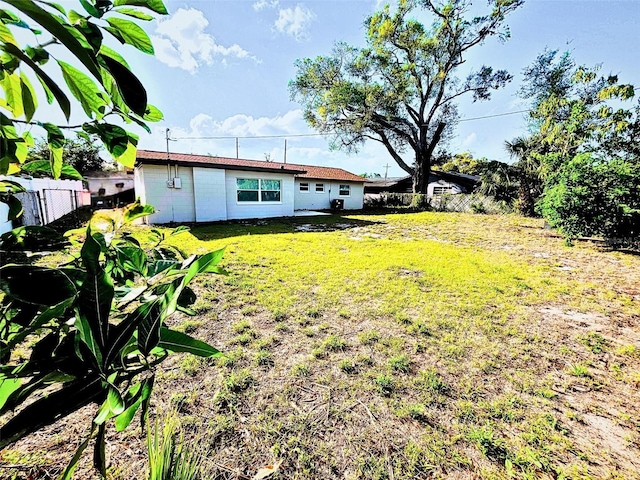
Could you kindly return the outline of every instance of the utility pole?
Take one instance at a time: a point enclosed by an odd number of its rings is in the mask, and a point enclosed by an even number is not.
[[[285,139],[284,142],[284,162],[286,165],[287,157],[287,139]]]
[[[382,167],[385,168],[385,178],[384,176],[385,181],[387,180],[388,172],[389,167],[390,169],[390,165],[387,163],[388,164]]]
[[[240,138],[236,137],[236,159],[240,158],[239,157],[239,139]]]

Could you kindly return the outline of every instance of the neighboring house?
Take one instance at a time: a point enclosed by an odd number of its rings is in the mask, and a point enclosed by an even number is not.
[[[8,208],[5,203],[0,203],[0,235],[20,225],[46,225],[76,210],[81,206],[89,204],[89,197],[84,193],[82,181],[78,180],[57,180],[45,178],[33,178],[29,176],[8,176],[2,178],[18,183],[27,191],[15,195],[21,201],[23,208],[23,214],[18,220],[13,222],[8,220]]]
[[[433,170],[430,173],[427,191],[427,196],[441,195],[445,193],[455,194],[472,192],[479,183],[481,177],[472,175],[463,174],[455,172],[444,172]],[[413,183],[411,175],[405,177],[384,179],[368,179],[364,186],[365,194],[378,194],[383,192],[398,193],[412,193]]]
[[[166,152],[138,150],[134,179],[135,193],[142,201],[155,207],[156,213],[148,218],[151,223],[190,222],[206,222],[222,220],[278,217],[293,216],[296,210],[331,208],[335,199],[342,200],[344,209],[361,209],[363,204],[363,187],[364,179],[338,168],[322,167],[187,154],[171,153],[168,160]]]
[[[93,207],[102,208],[109,208],[132,202],[135,198],[134,193],[134,170],[130,168],[123,171],[102,171],[90,172],[84,175],[84,179],[87,183],[91,196],[91,203]]]

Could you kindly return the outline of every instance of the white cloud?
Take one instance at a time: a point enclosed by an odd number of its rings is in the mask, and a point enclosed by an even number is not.
[[[260,0],[256,2],[252,5],[252,6],[255,11],[261,11],[268,8],[274,8],[278,6],[280,1],[276,0]]]
[[[302,40],[307,38],[307,34],[306,30],[309,25],[317,16],[309,9],[302,5],[298,4],[293,8],[280,9],[278,19],[276,20],[274,25],[276,30],[281,33],[294,37],[298,40]]]
[[[462,145],[463,147],[467,147],[471,146],[476,142],[477,138],[477,133],[473,132],[470,134],[463,140]]]
[[[224,64],[227,57],[256,59],[247,51],[238,45],[224,46],[218,44],[213,36],[204,32],[210,23],[201,11],[191,8],[185,9],[179,8],[168,20],[160,20],[156,29],[156,35],[152,36],[156,52],[156,58],[171,67],[183,68],[193,74],[203,64],[212,65],[215,56],[223,57]]]

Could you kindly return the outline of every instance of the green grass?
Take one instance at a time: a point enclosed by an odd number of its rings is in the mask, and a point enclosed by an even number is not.
[[[159,410],[178,397],[192,421],[189,433],[215,463],[250,479],[265,462],[282,461],[282,478],[303,479],[338,478],[388,479],[435,478],[637,478],[633,463],[640,454],[636,435],[640,425],[640,357],[638,343],[636,286],[640,284],[640,257],[598,250],[597,246],[579,242],[570,249],[537,221],[520,217],[436,213],[342,216],[220,224],[192,228],[191,232],[171,240],[190,254],[226,247],[222,265],[230,275],[197,279],[198,316],[171,320],[194,336],[213,343],[225,354],[213,364],[183,356],[176,367],[158,375],[153,405]],[[300,232],[295,229],[302,223],[323,226],[318,232]],[[124,465],[122,478],[135,478]],[[231,474],[220,467],[216,474],[222,478]],[[143,226],[134,233],[144,241]]]

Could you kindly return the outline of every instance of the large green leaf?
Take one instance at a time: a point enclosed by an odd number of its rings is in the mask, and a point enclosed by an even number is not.
[[[113,10],[119,13],[146,21],[154,20],[153,16],[145,13],[133,8],[121,7],[123,8],[117,8]]]
[[[127,225],[131,223],[137,219],[153,214],[155,210],[152,206],[148,205],[142,205],[139,200],[127,206],[124,212],[124,221]]]
[[[120,92],[126,104],[133,112],[142,117],[145,113],[147,109],[147,94],[145,88],[135,75],[124,65],[108,56],[101,56],[102,61],[106,64],[107,68],[114,78],[118,86]]]
[[[9,411],[13,411],[25,401],[29,399],[34,392],[44,389],[53,384],[66,382],[74,380],[75,378],[58,371],[54,371],[52,372],[48,372],[30,379],[29,382],[16,389],[7,397],[3,403],[0,403],[0,412],[4,413]]]
[[[61,270],[28,265],[7,265],[0,268],[0,288],[11,298],[33,305],[53,306],[77,295],[76,287],[69,277]]]
[[[152,42],[146,32],[137,24],[129,20],[111,17],[106,20],[114,30],[115,28],[119,33],[124,42],[133,46],[143,52],[152,55],[154,54],[154,50]]]
[[[118,389],[111,385],[109,385],[108,390],[107,397],[99,409],[94,418],[94,423],[99,425],[104,423],[107,420],[115,416],[120,414],[124,411],[125,407],[124,401]]]
[[[147,271],[147,258],[145,252],[141,248],[133,246],[129,246],[125,247],[117,247],[117,257],[119,266],[126,271],[139,274],[146,277]]]
[[[103,359],[101,346],[97,342],[87,318],[84,316],[78,315],[75,324],[80,340],[85,343],[92,355],[95,362],[96,367],[101,368]]]
[[[37,251],[43,252],[50,251],[59,250],[69,245],[68,239],[52,228],[39,226],[22,226],[5,233],[0,238],[0,252],[14,252]]]
[[[121,414],[116,417],[115,421],[116,431],[120,432],[126,429],[130,423],[143,402],[148,401],[153,389],[154,377],[152,377],[145,379],[130,400],[130,406],[124,410]]]
[[[132,312],[127,315],[121,322],[110,329],[109,335],[108,346],[105,357],[105,364],[109,365],[120,355],[121,351],[130,341],[133,337],[135,330],[144,322],[153,322],[153,319],[161,315],[162,305],[163,299],[159,298],[152,302],[145,303],[139,306]]]
[[[36,176],[52,176],[55,174],[52,170],[50,161],[42,160],[38,160],[36,161],[32,161],[22,165],[21,169],[26,173]],[[63,162],[59,171],[58,178],[67,179],[82,180],[83,178],[81,174],[72,166]]]
[[[102,116],[105,103],[101,95],[101,91],[93,80],[78,69],[67,63],[59,60],[57,61],[62,71],[63,77],[72,94],[80,103],[85,113],[88,117],[93,118],[96,113],[98,117]]]
[[[172,330],[163,326],[160,331],[160,341],[158,346],[172,352],[181,352],[188,353],[202,357],[216,357],[221,355],[221,352],[212,346],[200,340],[194,338],[186,334]]]
[[[23,108],[21,81],[20,76],[16,73],[5,73],[1,83],[2,83],[2,87],[5,93],[5,100],[7,105],[11,110],[15,118],[21,117],[24,113],[24,106]]]
[[[0,429],[0,449],[31,433],[60,419],[99,399],[104,394],[101,379],[96,377],[94,378],[85,378],[65,384],[62,388],[38,399],[24,408],[18,413],[7,421]]]
[[[23,379],[17,378],[0,378],[0,412],[5,412],[4,406],[6,402],[11,396],[12,394],[20,388]]]
[[[110,278],[100,264],[99,259],[102,247],[88,226],[85,242],[81,251],[81,255],[87,274],[80,290],[78,301],[78,310],[80,319],[86,321],[101,352],[104,352],[108,345],[107,341],[109,334],[109,317],[114,295],[114,287]]]
[[[75,299],[71,298],[44,310],[30,321],[27,327],[8,338],[7,348],[10,349],[22,342],[26,337],[36,332],[53,319],[61,317],[73,303]]]
[[[65,26],[61,19],[43,9],[31,0],[4,0],[9,4],[13,6],[34,20],[53,35],[58,41],[68,48],[71,53],[77,57],[80,61],[96,79],[100,80],[100,76],[99,67],[95,58],[69,30]]]
[[[11,221],[15,220],[21,216],[23,212],[23,208],[22,204],[19,199],[12,195],[0,196],[0,203],[4,203],[8,205],[9,211],[7,216],[7,220]]]
[[[166,15],[168,12],[162,0],[115,0],[114,5],[115,7],[127,5],[134,6],[139,6],[144,7],[150,10],[160,14]]]
[[[86,440],[80,444],[71,460],[65,469],[65,470],[58,478],[58,480],[71,480],[74,472],[81,457],[84,451],[87,447],[90,442],[97,427],[95,424],[92,424],[92,428],[90,433]]]
[[[26,190],[22,185],[14,181],[3,179],[0,182],[0,192],[13,194],[25,192]]]
[[[111,155],[117,158],[125,153],[129,144],[129,134],[121,127],[110,124],[92,124],[86,123],[83,125],[83,129],[86,133],[97,135],[101,140]]]
[[[18,57],[33,69],[42,85],[47,95],[47,99],[49,103],[52,103],[53,98],[55,98],[63,112],[67,121],[70,116],[70,103],[67,97],[59,87],[56,82],[51,79],[36,63],[17,47],[11,44],[5,44],[0,46],[0,48],[9,53]]]
[[[116,51],[107,46],[103,44],[100,49],[99,56],[104,57],[108,57],[118,62],[126,67],[130,69],[130,67],[125,58]]]
[[[30,122],[34,114],[37,109],[37,98],[34,90],[27,76],[22,71],[20,75],[22,97],[22,101],[24,109],[25,119]]]

